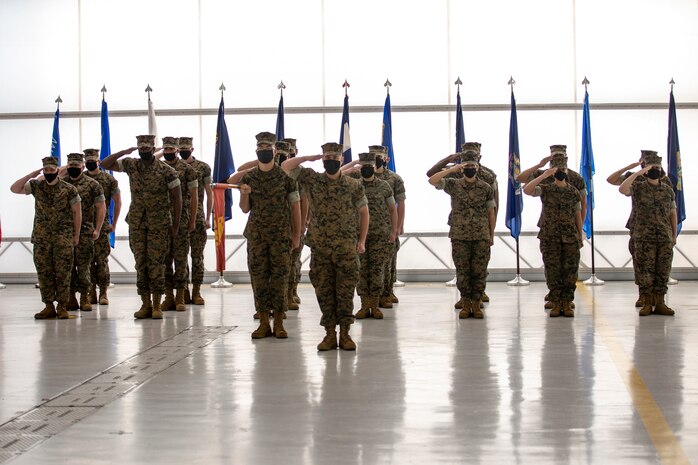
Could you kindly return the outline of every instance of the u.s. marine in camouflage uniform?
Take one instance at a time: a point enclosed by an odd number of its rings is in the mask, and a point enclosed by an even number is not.
[[[207,240],[207,230],[211,228],[211,217],[213,202],[211,167],[206,163],[195,158],[192,154],[194,150],[192,137],[179,137],[179,154],[182,160],[195,170],[197,174],[197,200],[198,204],[196,216],[195,229],[189,233],[189,237],[191,261],[191,281],[193,288],[190,296],[188,287],[189,277],[189,268],[187,263],[187,274],[185,292],[185,304],[192,303],[196,305],[204,305],[205,301],[201,293],[201,287],[204,277],[204,251]],[[207,200],[204,207],[204,196]]]
[[[360,278],[357,288],[357,292],[361,299],[361,309],[355,314],[356,319],[372,318],[377,319],[383,319],[383,314],[379,307],[379,301],[383,293],[385,281],[385,273],[389,271],[394,251],[394,245],[398,232],[397,210],[392,190],[387,182],[380,179],[375,175],[376,154],[368,152],[359,154],[360,171],[350,168],[341,170],[352,177],[361,179],[368,202],[369,214],[369,226],[364,253],[360,255]]]
[[[299,197],[296,182],[283,171],[274,161],[275,153],[288,152],[288,142],[275,142],[275,135],[268,132],[257,133],[257,149],[258,167],[247,170],[242,176],[240,182],[240,208],[245,213],[250,213],[244,232],[247,243],[248,266],[254,295],[255,307],[260,319],[260,325],[250,336],[255,339],[273,336],[277,338],[287,338],[288,334],[283,325],[286,303],[289,273],[291,268],[291,250],[298,247],[300,231],[300,212]],[[270,311],[274,316],[274,327],[273,332],[270,323]],[[230,182],[235,182],[241,173],[230,178]]]
[[[175,236],[178,231],[182,206],[180,182],[175,170],[154,158],[153,153],[155,142],[153,135],[137,136],[137,146],[110,155],[102,161],[102,166],[106,169],[124,172],[129,176],[131,202],[126,220],[129,225],[129,243],[135,258],[137,278],[137,289],[142,301],[141,307],[133,316],[138,319],[147,318],[162,319],[161,299],[165,289],[165,259],[170,238]],[[139,151],[139,158],[121,158],[135,150]]]
[[[305,244],[305,235],[309,214],[309,203],[308,198],[303,189],[299,185],[300,205],[301,227],[299,247],[295,249],[291,252],[291,269],[289,277],[289,287],[287,297],[287,306],[288,310],[298,310],[301,300],[298,294],[297,289],[301,279],[301,274],[302,262],[301,258],[303,249]],[[294,158],[298,153],[297,140],[292,138],[285,138],[281,141],[289,143],[289,150],[287,158]],[[284,160],[282,156],[279,159],[280,165]]]
[[[350,326],[353,322],[353,298],[359,275],[359,254],[364,253],[369,221],[367,201],[363,187],[359,181],[341,174],[340,169],[342,161],[342,144],[327,143],[322,146],[323,155],[295,157],[284,162],[281,167],[293,177],[306,192],[310,203],[311,217],[306,240],[311,249],[310,276],[322,314],[320,324],[325,327],[326,336],[318,346],[319,351],[331,350],[338,347],[344,350],[356,350],[356,345],[349,335]],[[323,159],[324,173],[319,173],[309,168],[301,167],[302,162]],[[339,345],[337,341],[336,327],[339,323],[340,328]]]
[[[80,195],[82,212],[82,224],[79,243],[75,248],[71,281],[71,295],[68,305],[68,310],[75,310],[92,311],[92,306],[89,294],[91,287],[91,268],[94,257],[94,243],[102,233],[102,226],[106,211],[103,190],[99,182],[85,175],[83,171],[84,165],[82,153],[72,153],[67,156],[68,160],[66,182],[76,187]],[[79,305],[75,296],[76,291],[80,293]]]
[[[607,182],[615,186],[619,186],[634,173],[629,171],[639,166],[645,168],[645,157],[648,155],[657,155],[656,151],[642,150],[639,161],[626,166],[613,173],[607,178]],[[636,210],[635,199],[631,196],[631,211],[625,226],[629,231],[629,236],[628,249],[631,256],[635,279],[635,284],[639,286],[637,265],[634,251],[633,226],[633,220]],[[671,181],[662,169],[660,181],[670,187],[672,186]],[[647,173],[635,178],[634,183],[646,182],[647,178]],[[644,307],[643,295],[639,294],[638,298],[635,304],[636,307]]]
[[[164,163],[176,171],[180,181],[182,201],[182,209],[180,219],[181,226],[175,236],[171,238],[165,261],[165,298],[161,304],[162,311],[176,310],[181,312],[186,310],[184,291],[186,286],[189,249],[189,234],[194,231],[198,204],[197,200],[198,190],[197,172],[185,162],[177,158],[178,141],[176,137],[163,137],[163,153]],[[173,291],[176,290],[176,297]]]
[[[99,183],[103,190],[105,201],[105,209],[114,201],[113,216],[110,221],[109,214],[105,213],[104,221],[102,223],[102,231],[99,237],[94,243],[94,256],[91,267],[91,279],[90,300],[91,304],[109,305],[108,288],[110,281],[110,273],[108,260],[111,250],[109,234],[115,231],[121,208],[121,197],[118,182],[112,175],[99,168],[99,149],[84,149],[85,159],[86,175]],[[99,297],[95,290],[99,285]]]
[[[661,182],[661,158],[654,152],[645,154],[645,167],[629,176],[620,186],[619,191],[625,195],[632,196],[634,206],[633,229],[634,253],[637,267],[636,276],[643,305],[639,313],[640,317],[653,313],[672,316],[675,312],[665,304],[665,296],[668,289],[667,285],[670,274],[673,255],[673,247],[676,243],[677,229],[677,216],[674,191],[671,186]],[[647,177],[646,181],[637,182],[645,173]]]
[[[71,273],[73,261],[73,247],[79,242],[82,214],[80,204],[80,197],[76,188],[58,178],[58,163],[55,157],[46,157],[42,159],[43,168],[34,171],[16,181],[11,187],[11,191],[16,194],[34,195],[35,201],[35,213],[31,241],[33,245],[33,257],[38,276],[41,299],[46,305],[42,311],[33,315],[37,319],[57,318],[62,319],[70,318],[66,308],[69,296]],[[43,176],[36,179],[43,172]],[[57,301],[57,307],[53,306]]]
[[[521,172],[515,179],[521,183],[527,183],[545,173],[541,168],[549,162],[551,167],[555,165],[563,168],[567,175],[566,182],[570,184],[579,191],[581,198],[581,218],[585,218],[587,206],[587,194],[586,183],[580,174],[573,170],[567,167],[567,162],[566,145],[550,145],[551,155],[542,159],[539,163]],[[545,302],[545,309],[552,309],[553,304],[548,293],[544,298]],[[549,177],[541,181],[544,183],[553,183],[553,178]],[[537,224],[540,229],[541,224],[542,212]],[[572,302],[570,307],[575,308],[574,302]],[[544,274],[548,271],[544,269]]]
[[[546,282],[549,290],[549,300],[552,304],[549,317],[559,317],[562,313],[566,317],[574,317],[572,305],[576,285],[582,242],[581,194],[567,179],[566,157],[554,157],[551,161],[551,168],[525,185],[524,194],[541,197],[542,206],[538,235],[545,271]]]
[[[452,255],[456,271],[456,283],[461,296],[461,310],[458,318],[484,318],[480,303],[484,292],[490,255],[490,248],[493,244],[495,221],[495,204],[494,191],[490,184],[477,177],[479,167],[477,146],[465,144],[460,159],[462,163],[436,173],[428,181],[438,189],[442,189],[451,196],[451,208],[449,237],[452,244]],[[459,172],[461,176],[450,176]]]

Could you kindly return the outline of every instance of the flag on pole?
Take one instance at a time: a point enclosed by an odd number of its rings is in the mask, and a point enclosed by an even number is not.
[[[54,119],[52,136],[51,147],[51,156],[55,157],[58,161],[58,165],[61,166],[61,153],[60,140],[59,123],[60,113],[59,108],[57,108],[54,115]]]
[[[223,186],[214,185],[213,189],[214,199],[214,233],[216,253],[216,270],[221,274],[225,269],[225,223],[226,219],[225,215],[226,207],[226,197],[230,194],[230,190]]]
[[[222,95],[218,113],[215,150],[214,165],[212,176],[214,183],[226,183],[229,176],[235,172],[233,157],[228,132],[224,117],[224,100]],[[214,224],[216,241],[217,271],[222,273],[225,269],[225,221],[232,219],[232,192],[228,189],[214,189]]]
[[[390,159],[387,168],[391,171],[396,172],[392,136],[392,128],[390,96],[388,92],[384,105],[382,129],[382,140],[381,145],[387,148],[389,159]]]
[[[464,125],[463,117],[462,112],[461,97],[459,91],[457,93],[456,118],[456,147],[454,153],[458,153],[462,151],[462,146],[465,142]]]
[[[349,118],[349,102],[348,95],[345,95],[343,107],[343,112],[342,117],[340,134],[339,143],[343,145],[343,164],[348,164],[352,159]]]
[[[279,101],[277,113],[276,128],[276,137],[277,141],[282,141],[285,137],[285,133],[284,110],[283,95],[281,95]]]
[[[520,173],[520,159],[516,105],[515,97],[512,89],[511,96],[511,109],[509,139],[507,204],[506,209],[505,225],[510,230],[511,236],[518,239],[521,231],[522,220],[521,215],[523,208],[523,204],[521,184],[515,179]]]
[[[668,159],[668,176],[671,181],[675,196],[677,219],[677,234],[681,232],[682,223],[686,218],[685,204],[682,177],[681,159],[679,141],[676,112],[676,106],[672,89],[670,93],[669,112],[668,145],[667,151]]]
[[[593,177],[595,170],[591,135],[589,97],[587,90],[585,92],[583,111],[582,142],[582,150],[580,166],[580,173],[585,182],[587,193],[587,206],[586,215],[583,221],[583,230],[588,240],[593,235],[592,222],[592,216],[594,207],[593,182]]]
[[[159,140],[154,108],[150,95],[148,95],[148,134],[155,136],[156,146],[157,146]]]
[[[106,101],[103,96],[101,107],[101,137],[100,156],[100,160],[103,160],[111,154],[110,137],[108,114],[108,106]],[[114,200],[112,199],[109,206],[109,220],[110,224],[113,224],[114,209]],[[109,238],[110,245],[113,249],[115,246],[115,233],[111,231]],[[108,174],[112,174],[111,169]]]

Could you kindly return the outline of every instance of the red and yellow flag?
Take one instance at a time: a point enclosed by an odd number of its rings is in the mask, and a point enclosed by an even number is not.
[[[213,227],[215,236],[216,256],[216,269],[219,273],[225,271],[225,264],[226,260],[225,255],[225,193],[227,189],[227,185],[223,185],[219,186],[213,186],[214,200],[214,223]]]

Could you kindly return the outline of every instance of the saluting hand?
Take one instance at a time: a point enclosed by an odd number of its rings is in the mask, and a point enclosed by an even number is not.
[[[552,176],[557,172],[558,168],[554,167],[552,168],[550,168],[545,171],[544,174],[546,178]]]
[[[552,160],[552,155],[550,155],[548,156],[543,158],[539,163],[539,167],[542,167],[548,163]]]

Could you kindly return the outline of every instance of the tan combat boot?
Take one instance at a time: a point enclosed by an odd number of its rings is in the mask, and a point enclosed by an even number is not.
[[[161,307],[161,299],[162,295],[160,294],[153,293],[152,296],[152,306],[153,304],[152,313],[152,319],[162,319],[163,317],[163,313]]]
[[[73,310],[78,310],[80,309],[80,305],[76,297],[76,293],[75,292],[71,290],[68,303],[67,304],[67,309],[72,311]]]
[[[341,324],[340,327],[340,332],[339,341],[338,345],[340,349],[350,351],[356,350],[356,344],[351,338],[349,334],[350,324]]]
[[[399,303],[399,299],[398,298],[394,293],[392,290],[389,297],[392,303]]]
[[[553,306],[549,313],[549,317],[553,318],[558,317],[561,315],[561,302],[559,301],[553,301]]]
[[[572,302],[570,301],[563,301],[562,303],[562,307],[561,309],[564,316],[565,317],[574,317],[574,311],[572,307]]]
[[[253,314],[253,319],[258,320],[260,319],[260,314],[261,316],[260,312],[256,311],[254,315]]]
[[[325,326],[326,334],[322,341],[318,344],[317,349],[319,351],[327,351],[336,349],[338,347],[337,342],[336,326]]]
[[[464,308],[465,298],[461,297],[459,301],[457,302],[456,303],[454,307],[456,309],[462,309]]]
[[[34,315],[34,319],[51,319],[56,317],[57,315],[53,302],[47,302],[44,309]]]
[[[379,297],[379,302],[378,306],[382,308],[393,308],[393,304],[389,296],[383,296]]]
[[[362,319],[369,318],[371,315],[370,297],[360,296],[361,306],[360,310],[353,316],[357,319]]]
[[[653,310],[654,299],[652,294],[643,294],[642,297],[643,301],[643,305],[639,312],[639,316],[647,316],[651,314]]]
[[[379,307],[379,297],[375,296],[376,297],[370,297],[369,299],[369,303],[371,311],[371,314],[372,318],[377,319],[383,319],[384,317],[383,313],[382,312]]]
[[[89,295],[89,300],[91,304],[97,304],[98,302],[97,296],[96,285],[92,284],[90,288]]]
[[[472,303],[470,299],[463,297],[461,300],[462,304],[463,302],[461,309],[459,313],[459,319],[466,319],[470,317],[471,313]]]
[[[186,311],[186,306],[184,302],[184,289],[177,289],[176,291],[175,302],[175,309],[177,312],[181,312]]]
[[[102,305],[109,305],[108,294],[108,285],[103,285],[105,286],[99,286],[99,304]]]
[[[476,299],[478,300],[473,300],[471,304],[473,318],[478,319],[482,319],[484,318],[484,314],[482,310],[483,305],[481,301],[482,300]]]
[[[675,311],[666,305],[664,301],[666,295],[662,294],[654,294],[654,301],[655,305],[654,309],[654,313],[659,315],[672,316],[675,314]]]
[[[641,293],[640,293],[637,300],[636,299],[635,306],[636,308],[640,308],[644,306],[644,295]]]
[[[191,304],[192,302],[190,291],[187,284],[187,286],[185,286],[184,296],[184,300],[185,304]]]
[[[191,298],[191,302],[195,305],[204,305],[205,301],[201,295],[200,290],[200,284],[194,284]],[[186,300],[185,298],[185,302],[186,304]],[[185,296],[186,298],[186,293]]]
[[[83,291],[80,295],[80,310],[83,311],[92,311],[92,305],[90,302],[90,297],[89,293]]]
[[[168,288],[165,292],[165,298],[161,304],[161,311],[175,311],[175,298],[172,289]]]
[[[293,285],[289,284],[287,291],[287,304],[286,306],[288,310],[299,310],[299,306],[297,302],[295,300],[293,296]]]
[[[292,292],[293,300],[296,302],[294,303],[300,304],[301,302],[301,300],[299,296],[297,290],[298,284],[299,283],[295,282],[293,284],[293,294]]]
[[[138,311],[134,313],[134,318],[139,319],[143,319],[152,317],[152,303],[150,297],[147,293],[146,295],[141,295],[142,305]]]
[[[259,312],[260,318],[260,325],[255,331],[250,334],[253,339],[260,339],[273,336],[271,325],[270,327],[269,312],[267,311],[265,312]],[[278,321],[282,321],[281,317]]]
[[[490,299],[488,295],[483,291],[481,299],[481,302],[485,303],[489,303],[490,301]]]
[[[283,326],[283,319],[279,318],[275,318],[274,320],[273,329],[273,334],[275,338],[284,339],[284,338],[288,338],[288,334],[284,327]]]
[[[58,320],[59,319],[69,319],[70,315],[66,309],[66,307],[65,303],[61,303],[59,302],[56,311]]]
[[[546,309],[552,309],[554,306],[554,302],[550,301],[546,301],[544,307]]]

